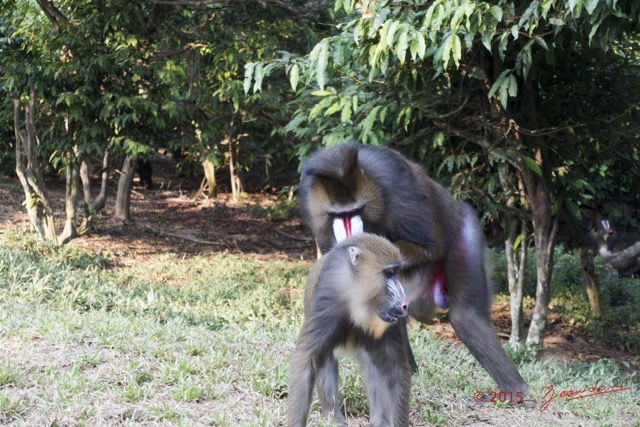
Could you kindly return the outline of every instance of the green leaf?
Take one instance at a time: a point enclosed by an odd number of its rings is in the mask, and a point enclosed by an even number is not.
[[[379,106],[375,106],[377,107],[372,108],[365,119],[362,121],[359,127],[366,133],[371,131],[372,128],[378,113],[378,111],[382,108]]]
[[[509,33],[506,32],[501,35],[498,50],[499,55],[500,59],[504,61],[505,60],[506,52],[508,41],[508,37]]]
[[[576,18],[579,18],[580,11],[582,7],[583,0],[568,0],[568,2],[569,10],[573,13]]]
[[[579,207],[573,200],[567,199],[566,198],[565,203],[567,209],[571,214],[574,218],[579,219],[581,218],[581,211]]]
[[[513,25],[511,28],[511,34],[514,40],[517,40],[519,36],[519,29],[518,25]]]
[[[396,47],[396,53],[401,63],[404,63],[406,55],[406,51],[408,47],[408,28],[404,27],[399,37],[397,46]]]
[[[338,99],[336,99],[336,101],[326,109],[324,114],[325,116],[329,116],[341,110],[342,106]]]
[[[481,41],[485,48],[490,52],[491,50],[491,42],[493,38],[495,32],[491,32],[487,31],[483,33],[481,37]]]
[[[512,74],[511,73],[508,77],[508,93],[510,97],[517,97],[518,90],[516,77]]]
[[[522,156],[522,158],[528,168],[538,175],[542,177],[542,172],[540,167],[536,162],[535,160],[527,156]]]
[[[394,37],[396,32],[400,25],[400,22],[396,20],[392,20],[394,21],[391,21],[386,35],[386,43],[388,46],[392,46],[394,41]]]
[[[454,33],[451,33],[447,38],[444,43],[443,45],[442,58],[443,68],[447,68],[453,46],[454,41],[453,40],[454,37],[458,38],[457,37]]]
[[[445,134],[442,132],[438,132],[434,135],[433,142],[433,146],[436,147],[441,147],[445,140]]]
[[[488,97],[489,99],[493,97],[496,92],[500,88],[508,74],[510,74],[512,70],[504,70],[498,77],[492,86],[489,92]]]
[[[334,95],[334,93],[326,90],[316,90],[311,92],[311,95],[316,96],[323,97],[327,96]]]
[[[591,16],[598,4],[599,0],[585,0],[584,4],[587,11]]]
[[[426,47],[426,42],[424,36],[420,31],[416,31],[414,40],[412,42],[412,48],[415,52],[416,56],[420,59],[422,59],[425,57]]]
[[[315,66],[316,75],[316,79],[319,87],[323,89],[326,81],[325,76],[327,66],[328,62],[328,47],[329,39],[324,39],[315,46],[309,55],[310,66],[312,67]]]
[[[352,105],[351,101],[348,99],[342,104],[344,104],[342,108],[341,115],[341,122],[346,122],[350,120],[352,116]]]
[[[243,84],[243,87],[245,94],[248,94],[251,87],[251,84],[253,76],[253,72],[256,64],[254,63],[247,63],[245,66],[245,76]]]
[[[328,62],[328,39],[323,39],[319,44],[320,47],[316,69],[317,77],[316,75],[318,85],[322,90],[325,85],[325,81],[326,75],[325,75]]]
[[[457,68],[458,66],[459,68],[459,61],[461,58],[462,54],[461,43],[460,39],[457,35],[453,35],[453,58]]]
[[[548,51],[549,49],[547,44],[543,37],[538,37],[536,38],[535,39],[536,43],[537,43],[544,49]]]
[[[294,63],[290,70],[289,77],[291,86],[294,91],[296,90],[299,80],[299,67],[297,63]]]
[[[503,11],[499,6],[495,5],[490,8],[490,12],[491,14],[495,19],[498,22],[502,21],[503,13]]]
[[[264,74],[263,73],[263,65],[262,63],[258,63],[255,67],[254,74],[254,80],[255,82],[253,86],[253,92],[257,92],[261,91],[262,87],[261,89]]]
[[[463,7],[457,7],[453,17],[451,20],[450,25],[452,30],[457,30],[464,16],[465,12],[465,8]]]
[[[507,104],[509,96],[508,97],[508,92],[510,85],[510,79],[508,79],[512,76],[508,76],[501,84],[499,88],[499,99],[502,106],[505,111],[507,108]]]
[[[525,236],[525,231],[524,231],[518,235],[515,240],[513,244],[513,249],[516,250],[517,250],[520,245],[522,241]]]
[[[434,12],[437,6],[439,6],[440,0],[437,0],[428,8],[423,21],[422,29],[424,30],[428,30],[431,25],[431,21],[434,14]]]

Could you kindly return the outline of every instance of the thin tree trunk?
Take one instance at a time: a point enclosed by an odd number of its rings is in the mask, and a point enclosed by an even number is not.
[[[553,220],[549,193],[543,179],[534,172],[520,159],[520,172],[521,172],[533,214],[534,239],[536,251],[536,263],[537,279],[535,304],[532,315],[532,319],[526,341],[527,346],[533,348],[542,348],[547,319],[548,308],[555,242],[555,237],[557,233],[557,218]]]
[[[549,300],[554,251],[554,239],[555,231],[549,232],[547,227],[541,230],[539,226],[537,231],[534,224],[534,235],[536,250],[536,263],[537,279],[535,305],[532,315],[532,319],[527,338],[526,343],[528,347],[537,348],[542,348],[547,321],[547,317]],[[557,222],[554,222],[553,230],[557,229]]]
[[[82,185],[83,195],[84,201],[87,206],[93,206],[93,200],[91,190],[91,176],[90,178],[91,170],[91,164],[89,158],[83,158],[81,162],[79,172]]]
[[[205,177],[205,181],[202,186],[206,188],[206,194],[210,197],[217,197],[218,193],[218,189],[217,184],[215,173],[215,166],[213,162],[209,160],[206,160],[202,162]]]
[[[21,130],[21,104],[19,98],[14,98],[14,128],[16,143],[15,147],[16,163],[16,172],[23,188],[25,194],[26,208],[31,223],[39,236],[57,244],[57,237],[55,229],[54,216],[40,169],[36,153],[36,136],[34,119],[35,113],[35,90],[32,78],[29,76],[29,85],[30,91],[29,100],[25,114],[25,130]]]
[[[505,229],[506,233],[505,246],[505,251],[507,262],[507,275],[510,298],[510,311],[512,324],[511,328],[510,343],[512,347],[519,347],[524,345],[525,333],[523,318],[524,273],[528,250],[528,242],[526,221],[521,221],[513,215],[507,213],[505,219]],[[506,205],[508,209],[517,209],[517,201],[515,195],[515,187],[512,176],[509,172],[507,164],[499,165],[499,178],[504,190],[511,193],[506,200]],[[520,230],[522,237],[516,248],[516,242],[518,235],[518,224],[520,224]]]
[[[515,244],[518,236],[517,219],[513,218],[505,242],[505,251],[507,259],[508,281],[510,296],[510,310],[512,325],[509,343],[515,347],[524,345],[525,333],[523,317],[524,274],[528,250],[528,241],[526,229],[526,224],[521,223],[521,227],[522,238],[516,249]]]
[[[579,251],[582,273],[584,278],[586,291],[591,312],[594,318],[601,318],[602,314],[602,310],[599,286],[596,274],[595,275],[594,257],[593,253],[588,249],[580,246]]]
[[[78,228],[76,226],[76,210],[78,195],[79,168],[73,150],[69,150],[68,155],[68,162],[66,170],[65,203],[65,212],[66,216],[64,229],[58,238],[59,244],[64,244],[78,236],[79,232]]]
[[[532,315],[532,319],[526,341],[528,347],[542,349],[546,325],[552,275],[555,243],[558,226],[557,217],[553,218],[551,196],[544,177],[544,154],[541,148],[543,145],[540,137],[533,137],[531,142],[535,148],[534,159],[540,170],[542,176],[532,170],[522,157],[518,157],[516,161],[521,175],[532,212],[532,217],[536,255],[537,282],[536,287],[536,300]],[[537,115],[536,90],[531,78],[527,78],[524,85],[523,102],[521,106],[521,114],[523,121],[528,123],[531,129],[538,129],[540,125]]]
[[[98,195],[93,202],[93,210],[97,212],[101,211],[105,207],[107,198],[108,187],[109,181],[109,175],[111,159],[111,154],[109,149],[105,148],[103,155],[101,174],[101,184],[100,191]]]
[[[115,218],[125,221],[129,221],[131,219],[130,210],[130,197],[133,184],[133,180],[135,172],[135,163],[133,158],[131,155],[127,155],[124,160],[118,183],[115,210]]]
[[[244,202],[242,195],[243,190],[242,183],[238,174],[235,162],[235,128],[234,130],[235,113],[233,113],[229,128],[228,140],[229,146],[229,165],[232,194],[232,199],[241,206]]]
[[[205,177],[200,191],[206,191],[207,196],[212,197],[217,197],[218,193],[217,183],[215,173],[215,164],[211,160],[207,159],[202,162],[202,164]],[[206,146],[203,142],[201,129],[197,122],[195,125],[195,137],[197,142],[199,146]],[[209,154],[211,154],[213,150],[212,148],[207,146],[210,151]]]

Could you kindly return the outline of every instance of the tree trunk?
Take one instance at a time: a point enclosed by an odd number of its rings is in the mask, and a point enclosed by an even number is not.
[[[23,188],[25,195],[25,203],[30,222],[40,237],[53,242],[57,244],[57,237],[55,229],[54,216],[37,158],[36,136],[34,119],[35,113],[35,88],[31,77],[29,77],[30,98],[25,113],[25,125],[26,131],[21,129],[21,104],[19,98],[14,98],[14,128],[16,143],[15,147],[16,167],[16,172]]]
[[[218,193],[217,183],[215,173],[215,165],[213,161],[206,159],[202,163],[205,178],[201,186],[200,192],[206,191],[207,196],[216,198]],[[202,138],[202,133],[198,122],[195,125],[195,137],[197,142],[199,146],[205,146],[204,142]],[[213,151],[212,148],[207,146],[207,149],[209,149],[209,155],[211,155]]]
[[[542,348],[547,318],[553,262],[555,236],[558,222],[554,221],[550,231],[548,226],[534,226],[534,237],[536,249],[536,265],[537,277],[535,305],[533,310],[531,323],[527,337],[526,343],[528,347],[538,348]]]
[[[234,130],[235,112],[229,125],[228,141],[229,147],[229,165],[232,195],[233,201],[242,206],[244,202],[242,195],[243,191],[242,183],[237,171],[237,166],[235,163],[235,128]]]
[[[83,195],[84,201],[87,206],[93,206],[93,201],[91,189],[91,176],[90,178],[91,170],[91,164],[89,158],[83,158],[81,162],[79,172],[82,185]]]
[[[518,234],[518,230],[516,226],[518,222],[517,218],[512,218],[511,222],[505,243],[505,251],[507,259],[508,281],[510,296],[510,311],[512,323],[510,340],[509,341],[513,347],[518,347],[524,345],[525,335],[523,316],[524,273],[528,251],[528,242],[526,224],[522,221],[521,226],[522,239],[516,249],[515,245]]]
[[[533,137],[529,143],[534,147],[533,154],[534,160],[540,170],[534,172],[520,154],[516,159],[517,168],[520,172],[528,200],[531,206],[535,248],[536,248],[536,269],[537,273],[536,300],[532,315],[532,319],[526,341],[527,346],[536,349],[542,348],[546,325],[552,275],[555,242],[558,226],[557,217],[553,219],[551,196],[545,180],[543,142],[541,137]],[[540,129],[540,124],[537,116],[536,91],[533,82],[530,77],[525,79],[522,103],[520,109],[522,121],[532,129]]]
[[[68,163],[66,169],[65,203],[65,213],[66,215],[64,228],[61,234],[58,238],[59,244],[64,244],[78,236],[79,232],[78,228],[76,226],[76,210],[78,194],[79,167],[73,150],[69,150],[68,155]]]
[[[602,311],[599,286],[596,274],[595,275],[594,257],[593,253],[588,249],[580,246],[579,253],[582,273],[584,278],[585,286],[591,313],[596,318],[601,318]]]
[[[505,251],[507,262],[507,275],[510,297],[511,333],[509,341],[512,347],[519,347],[524,345],[525,333],[523,318],[523,302],[524,274],[528,250],[528,242],[526,220],[520,220],[514,215],[507,213],[505,217]],[[507,210],[517,209],[516,188],[507,165],[503,163],[498,169],[500,181],[505,192],[512,192],[506,200]],[[519,227],[522,238],[516,248],[516,242],[518,234]]]
[[[129,221],[131,219],[130,210],[130,198],[133,185],[133,180],[135,172],[135,163],[133,158],[131,155],[127,155],[124,160],[118,183],[115,210],[115,218],[125,221]]]
[[[99,194],[93,202],[93,210],[96,212],[103,210],[106,204],[108,187],[109,181],[109,172],[111,160],[111,154],[109,149],[105,149],[103,155],[101,174],[101,185]]]
[[[210,197],[217,197],[218,193],[218,189],[215,174],[215,166],[213,162],[209,160],[206,160],[202,162],[205,178],[205,182],[203,183],[203,187],[206,188],[206,194]]]
[[[542,348],[547,318],[549,300],[555,242],[555,237],[557,233],[557,219],[553,219],[550,195],[543,179],[528,167],[524,160],[518,158],[519,168],[522,176],[529,201],[531,205],[536,253],[536,266],[537,276],[535,305],[533,310],[531,323],[526,340],[526,346],[534,348]]]
[[[243,192],[242,183],[238,174],[233,155],[233,144],[230,139],[229,143],[230,145],[230,161],[229,165],[232,193],[232,197],[233,201],[240,205],[244,203],[242,192]]]

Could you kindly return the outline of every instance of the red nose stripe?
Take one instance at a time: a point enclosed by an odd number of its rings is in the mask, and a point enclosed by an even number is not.
[[[343,223],[347,237],[351,236],[351,217],[347,216],[345,217],[343,217]]]

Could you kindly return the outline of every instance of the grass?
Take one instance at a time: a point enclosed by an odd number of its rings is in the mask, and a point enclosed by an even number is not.
[[[27,237],[0,231],[0,283],[0,425],[153,425],[276,426],[285,422],[288,366],[301,319],[301,295],[309,265],[301,262],[261,261],[227,254],[184,259],[172,254],[160,255],[143,264],[118,268],[112,267],[109,254],[96,255],[70,247],[58,249],[31,242]],[[607,360],[566,365],[532,360],[521,354],[515,356],[537,402],[533,409],[514,409],[498,403],[480,407],[466,401],[477,390],[492,391],[496,385],[464,349],[435,340],[426,329],[411,325],[411,342],[421,369],[412,382],[411,425],[565,425],[600,426],[637,425],[640,417],[638,373]],[[367,406],[356,362],[347,358],[341,365],[342,396],[352,426],[367,425]],[[597,380],[600,385],[621,385],[631,390],[569,401],[555,399],[544,413],[537,409],[552,384],[557,391],[592,387]],[[315,405],[309,425],[324,425]]]

